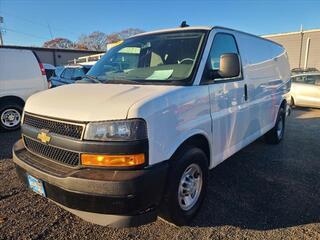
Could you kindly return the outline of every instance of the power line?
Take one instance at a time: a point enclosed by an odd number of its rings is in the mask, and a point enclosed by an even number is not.
[[[32,20],[22,17],[15,15],[11,13],[5,12],[2,13],[5,14],[9,16],[17,19],[24,22],[28,22],[28,23],[42,27],[48,29],[48,24],[45,24],[40,22],[36,22]],[[79,33],[76,33],[72,31],[69,30],[71,29],[66,29],[58,28],[50,26],[49,32],[53,30],[52,29],[58,30],[58,31],[67,33],[75,35],[78,37],[79,35]]]
[[[50,25],[48,24],[50,23],[47,24],[50,34],[52,40],[54,38],[52,30]]]
[[[20,34],[31,37],[44,40],[48,41],[50,39],[42,37],[35,35],[24,32],[19,31],[9,28],[5,28],[7,27],[1,29],[3,29],[3,30],[16,33],[19,34]]]

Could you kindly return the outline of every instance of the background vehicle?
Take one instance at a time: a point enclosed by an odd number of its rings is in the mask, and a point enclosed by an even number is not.
[[[23,140],[16,143],[12,154],[19,176],[36,192],[58,203],[66,209],[88,221],[103,225],[126,226],[139,225],[156,220],[159,209],[162,217],[178,225],[188,224],[198,212],[204,199],[208,182],[208,171],[264,134],[268,143],[277,144],[283,139],[290,86],[290,71],[286,50],[281,46],[271,41],[235,30],[219,27],[182,27],[178,28],[140,34],[126,40],[106,53],[91,69],[82,81],[38,94],[29,99],[26,105],[22,128]]]
[[[56,68],[54,68],[56,67],[52,65],[47,63],[43,63],[43,66],[46,72],[46,76],[48,81],[52,76],[54,76]]]
[[[313,72],[311,73],[305,73],[292,76],[291,98],[291,104],[294,106],[311,107],[320,108],[320,72]]]
[[[51,87],[55,87],[63,85],[68,84],[74,83],[75,81],[79,80],[90,70],[91,66],[87,66],[75,65],[74,66],[70,65],[71,66],[66,66],[57,70],[55,76],[51,77],[50,79],[51,83]]]
[[[31,95],[39,91],[46,90],[48,86],[45,69],[44,69],[42,64],[38,61],[37,57],[32,51],[0,48],[0,129],[9,130],[14,130],[19,128],[23,109],[26,99]]]

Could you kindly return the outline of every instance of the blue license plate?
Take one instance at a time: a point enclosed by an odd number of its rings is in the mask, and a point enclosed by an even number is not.
[[[35,192],[45,197],[46,196],[43,182],[40,180],[30,175],[27,175],[29,187],[31,189]]]

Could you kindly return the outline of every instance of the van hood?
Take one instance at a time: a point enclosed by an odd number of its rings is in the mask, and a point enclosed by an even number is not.
[[[43,116],[61,119],[79,121],[96,121],[113,120],[126,119],[128,111],[132,105],[143,99],[160,95],[178,87],[176,86],[150,85],[107,84],[71,84],[44,91],[31,96],[27,101],[25,108],[26,112]]]

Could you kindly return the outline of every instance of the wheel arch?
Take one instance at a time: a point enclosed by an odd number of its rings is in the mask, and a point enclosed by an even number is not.
[[[204,134],[198,133],[191,136],[190,136],[181,143],[172,155],[170,159],[172,160],[173,159],[179,154],[188,146],[194,146],[199,148],[203,150],[206,155],[208,160],[208,164],[209,168],[211,167],[212,163],[212,155],[210,146],[210,142],[207,137]]]
[[[295,105],[295,98],[292,94],[290,97],[290,102],[291,100],[290,105],[293,106]]]
[[[287,104],[287,100],[285,99],[283,99],[280,105],[279,110],[282,106],[283,107],[285,108]]]
[[[25,101],[21,98],[17,96],[11,95],[9,96],[0,97],[0,104],[13,102],[18,104],[22,106],[22,107],[25,105]]]
[[[276,113],[275,111],[275,115],[273,121],[273,126],[275,126],[278,116],[278,114],[281,108],[285,108],[284,109],[286,112],[287,99],[284,98],[280,101],[282,102],[278,105],[277,105],[278,107]]]

